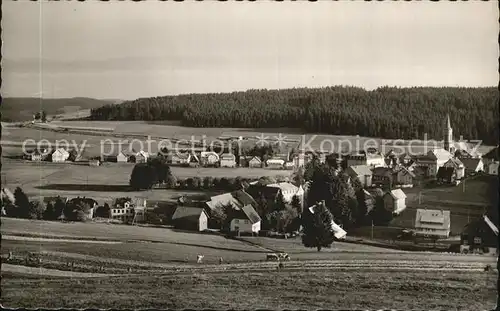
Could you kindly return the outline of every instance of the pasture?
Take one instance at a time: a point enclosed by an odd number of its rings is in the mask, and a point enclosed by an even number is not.
[[[91,167],[85,164],[40,162],[35,162],[3,158],[2,181],[5,186],[12,189],[19,186],[29,195],[36,196],[51,196],[55,195],[68,196],[86,196],[94,198],[107,199],[122,196],[140,196],[155,200],[162,200],[171,199],[187,193],[193,193],[193,191],[185,190],[156,189],[145,191],[128,191],[129,180],[134,164],[124,163],[107,163],[99,167]],[[172,166],[171,171],[177,178],[200,177],[210,176],[215,177],[233,177],[258,178],[264,176],[289,176],[291,171],[277,170],[241,168],[232,169],[228,168],[193,168]]]

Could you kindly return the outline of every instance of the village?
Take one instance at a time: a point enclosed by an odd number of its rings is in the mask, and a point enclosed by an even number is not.
[[[314,161],[331,166],[349,177],[348,184],[355,180],[362,186],[363,206],[367,207],[364,215],[370,215],[377,204],[393,218],[407,219],[396,234],[396,239],[408,239],[416,241],[419,237],[435,241],[449,239],[451,235],[460,236],[460,252],[496,252],[495,236],[498,236],[498,216],[490,210],[483,209],[482,215],[471,224],[467,223],[460,232],[451,229],[453,209],[448,210],[416,207],[412,203],[413,216],[403,217],[410,214],[407,210],[409,196],[420,199],[421,191],[417,195],[413,189],[425,187],[456,187],[470,178],[483,175],[498,176],[498,147],[484,155],[462,143],[454,143],[451,123],[447,116],[443,148],[430,149],[426,154],[411,155],[407,153],[397,154],[392,150],[384,154],[375,148],[343,154],[317,151],[300,152],[300,144],[291,148],[278,145],[270,155],[257,147],[241,154],[230,148],[215,150],[205,150],[199,147],[174,150],[162,149],[157,155],[141,150],[136,152],[121,150],[114,156],[103,156],[84,159],[74,150],[62,148],[54,150],[45,149],[28,151],[24,156],[24,160],[35,162],[76,163],[94,166],[130,163],[138,165],[144,165],[159,157],[165,160],[167,166],[192,168],[211,167],[223,170],[239,168],[277,170],[287,172],[289,176],[252,178],[239,177],[219,180],[208,177],[198,177],[179,180],[174,178],[172,188],[217,189],[219,194],[192,198],[181,196],[176,202],[153,200],[141,196],[119,197],[102,202],[89,198],[43,197],[43,204],[52,210],[55,205],[77,205],[83,200],[87,206],[77,220],[94,221],[106,219],[110,222],[135,225],[142,224],[166,225],[179,229],[199,232],[220,231],[235,236],[272,236],[289,237],[298,235],[301,229],[300,218],[306,208],[313,212],[314,206],[307,206],[310,181],[304,180],[304,170]],[[262,203],[266,206],[280,206],[277,210],[283,213],[272,216],[274,221],[269,220],[270,215],[263,211]],[[337,239],[346,239],[350,234],[332,220]],[[59,208],[56,216],[51,218],[62,220],[72,218],[63,214],[67,209]],[[13,204],[15,199],[11,191],[4,187],[1,196],[9,198]],[[9,216],[7,209],[3,205],[2,214]],[[244,137],[233,139],[241,144]],[[155,188],[162,187],[160,182]],[[373,216],[370,221],[373,227]]]

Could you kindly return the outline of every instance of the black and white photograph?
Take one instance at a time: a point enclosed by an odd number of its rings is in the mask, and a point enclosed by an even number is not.
[[[6,0],[1,3],[1,270],[0,303],[3,308],[49,309],[268,310],[494,310],[498,309],[499,264],[499,7],[495,1],[52,1]]]

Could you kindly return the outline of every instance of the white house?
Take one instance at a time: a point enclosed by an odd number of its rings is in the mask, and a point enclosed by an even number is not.
[[[439,168],[443,166],[448,161],[453,158],[453,155],[448,151],[442,148],[436,148],[423,155],[416,156],[415,159],[416,166],[423,168],[426,176],[436,176]]]
[[[246,205],[235,211],[230,222],[230,231],[233,232],[243,233],[258,234],[261,228],[261,218],[252,206],[253,205]]]
[[[490,163],[488,166],[488,174],[493,175],[498,175],[498,171],[499,163],[498,161],[496,162]]]
[[[142,150],[135,154],[135,162],[138,163],[145,163],[147,162],[149,157],[150,157],[149,153]]]
[[[59,148],[53,152],[51,156],[52,160],[52,162],[64,162],[68,160],[69,156],[69,152],[62,148]]]
[[[417,209],[415,221],[415,234],[423,236],[431,236],[443,238],[448,238],[450,233],[451,224],[450,211],[437,210]]]
[[[278,188],[280,189],[284,199],[284,201],[288,203],[292,201],[293,196],[298,196],[298,197],[301,201],[302,202],[304,195],[304,191],[302,187],[303,186],[298,187],[288,182],[282,182],[280,183],[268,184],[267,187],[271,187]]]
[[[123,198],[121,199],[117,199],[115,203],[111,208],[110,206],[111,212],[111,218],[116,220],[120,220],[124,222],[130,222],[133,220],[134,216],[134,206],[131,200]]]
[[[274,169],[282,169],[284,168],[285,160],[278,158],[271,158],[266,161],[267,168]]]
[[[372,186],[372,179],[373,173],[370,167],[371,166],[363,165],[355,165],[347,168],[346,173],[353,178],[358,178],[362,185],[368,187]]]
[[[384,156],[379,152],[375,153],[367,153],[366,156],[366,165],[372,167],[382,167],[386,166],[386,164]]]
[[[399,214],[404,210],[406,209],[406,194],[400,189],[395,189],[386,193],[383,197],[384,203],[384,207],[389,211],[395,214]]]
[[[236,158],[234,154],[228,153],[223,153],[220,158],[220,166],[223,167],[228,167],[232,168],[236,167]]]
[[[129,160],[129,155],[128,153],[124,151],[120,151],[117,156],[116,159],[118,163],[127,163]]]
[[[175,211],[172,217],[172,221],[175,228],[188,230],[205,231],[208,227],[208,216],[203,208],[183,206],[179,206]]]
[[[211,151],[205,152],[207,151],[203,151],[200,155],[200,161],[202,165],[208,165],[206,166],[216,165],[219,161],[219,155],[215,152]]]

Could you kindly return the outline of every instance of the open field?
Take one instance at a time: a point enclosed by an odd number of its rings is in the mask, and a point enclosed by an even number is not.
[[[95,198],[112,198],[120,196],[139,196],[157,200],[169,199],[185,193],[192,193],[192,191],[158,189],[147,191],[128,191],[129,180],[134,164],[123,163],[107,163],[99,167],[91,167],[85,164],[36,162],[3,158],[2,175],[2,181],[6,187],[13,189],[19,186],[29,195],[38,196],[49,196],[53,195],[70,196],[84,195]],[[172,166],[171,169],[174,175],[180,178],[209,176],[214,177],[234,177],[239,176],[247,178],[258,178],[264,176],[289,176],[290,171],[262,169],[238,168],[234,169],[224,168],[199,168],[177,167]]]
[[[348,308],[407,308],[475,310],[492,308],[495,304],[497,270],[482,272],[487,263],[495,267],[495,259],[490,256],[401,252],[368,246],[336,242],[332,248],[319,252],[301,247],[299,240],[280,240],[265,238],[248,238],[253,244],[213,235],[190,233],[166,229],[87,223],[65,223],[2,218],[2,258],[11,250],[15,257],[1,268],[2,305],[6,307],[127,308],[211,308],[215,309],[284,308],[328,308],[333,305]],[[265,253],[276,250],[289,252],[292,259],[281,272],[276,271],[276,263],[265,261]],[[31,268],[24,265],[22,259],[29,252],[34,252],[43,258],[42,268]],[[85,241],[79,243],[63,241],[63,238],[121,241],[117,244],[102,244]],[[204,264],[196,264],[196,254],[205,254]],[[30,236],[44,237],[52,241],[29,240]],[[224,258],[224,264],[216,264],[220,256]]]
[[[437,146],[442,148],[442,142],[435,143],[429,142],[426,148],[423,142],[415,141],[410,144],[406,141],[395,144],[390,141],[379,138],[304,133],[297,129],[290,128],[260,129],[236,128],[200,128],[186,127],[174,124],[159,124],[155,122],[131,121],[55,121],[50,123],[51,126],[77,129],[82,127],[89,128],[109,128],[114,130],[108,133],[98,131],[94,133],[77,131],[73,133],[55,132],[51,130],[36,128],[19,128],[9,129],[7,134],[2,137],[3,140],[16,141],[22,141],[29,138],[37,140],[46,139],[50,141],[65,139],[71,142],[73,139],[78,145],[85,139],[88,145],[93,145],[88,149],[89,154],[98,155],[101,140],[105,139],[120,140],[131,140],[135,138],[145,142],[148,135],[159,142],[161,139],[184,140],[190,141],[193,136],[195,140],[201,140],[204,136],[208,144],[219,137],[237,137],[242,136],[249,139],[249,144],[254,144],[261,135],[268,141],[276,141],[281,132],[282,139],[296,149],[303,138],[306,146],[316,149],[321,148],[326,151],[355,150],[365,147],[377,147],[384,153],[394,150],[394,152],[415,154],[424,153]],[[494,147],[488,146],[481,146],[477,149],[484,154]],[[152,144],[150,152],[154,153],[158,151],[157,144]]]

